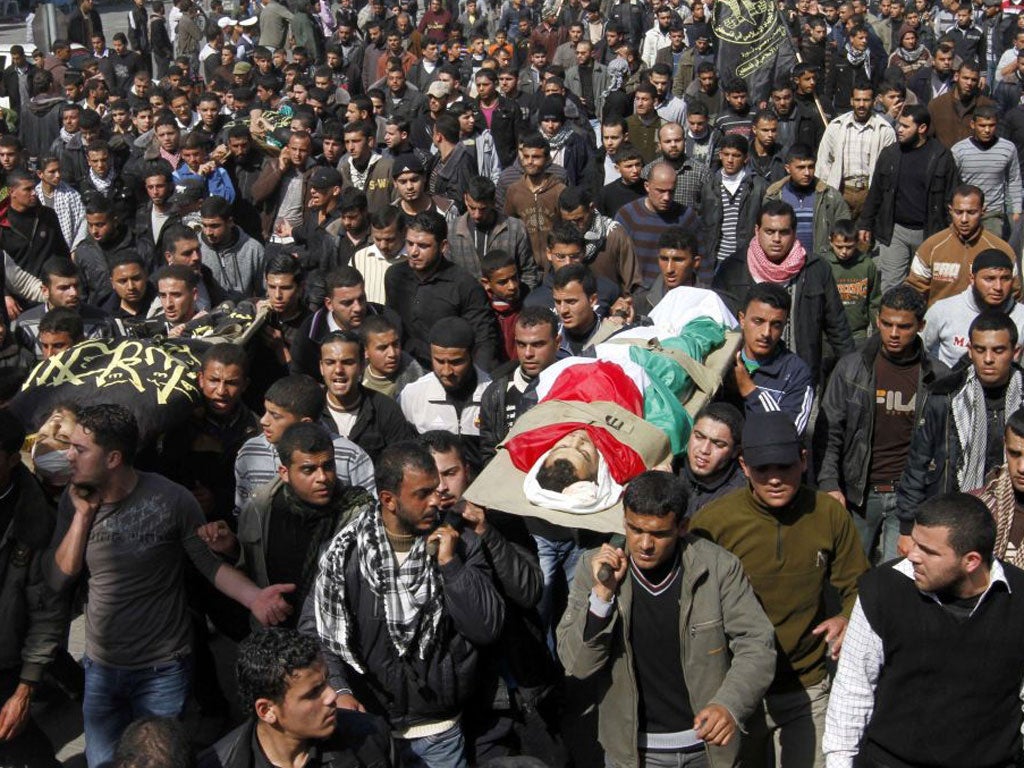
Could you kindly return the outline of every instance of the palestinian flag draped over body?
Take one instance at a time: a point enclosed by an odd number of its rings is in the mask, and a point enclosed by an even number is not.
[[[202,398],[197,382],[201,354],[208,344],[194,340],[98,339],[84,341],[37,365],[9,407],[29,431],[36,430],[57,404],[72,403],[82,406],[103,403],[121,404],[130,409],[138,420],[141,439],[145,443],[185,420]]]
[[[779,12],[775,0],[715,0],[712,22],[713,30],[718,39],[717,68],[723,83],[735,76],[745,79],[750,88],[751,102],[755,103],[769,96],[772,81],[779,74],[788,74],[796,62],[795,51]]]

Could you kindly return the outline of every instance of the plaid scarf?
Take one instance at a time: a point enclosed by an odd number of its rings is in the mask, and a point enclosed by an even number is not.
[[[585,244],[584,264],[591,264],[604,247],[607,239],[608,233],[619,225],[614,220],[595,211],[592,224],[584,236]]]
[[[58,219],[61,231],[69,247],[74,248],[78,241],[77,235],[84,217],[84,208],[79,193],[63,181],[53,190],[52,201],[52,207]],[[35,187],[36,195],[40,201],[45,200],[41,183]]]
[[[1018,567],[1024,566],[1024,547],[1017,547],[1011,558],[1007,559],[1006,555],[1017,502],[1008,468],[1004,463],[983,489],[973,491],[986,505],[994,516],[997,527],[997,534],[994,555],[1002,560]]]
[[[365,512],[341,532],[321,558],[320,571],[315,584],[315,614],[317,629],[323,643],[360,674],[366,673],[363,665],[354,652],[353,618],[345,597],[345,567],[351,556],[357,556],[360,576],[371,592],[382,600],[389,636],[400,659],[416,648],[420,659],[426,659],[438,635],[443,611],[443,595],[437,563],[426,554],[426,536],[419,536],[401,567],[388,541],[379,508]]]
[[[846,57],[849,63],[855,67],[863,64],[865,74],[869,79],[871,76],[871,63],[868,48],[862,51],[858,51],[852,47],[847,41],[845,48]]]
[[[770,282],[785,286],[803,269],[806,263],[806,251],[799,240],[794,240],[793,246],[783,261],[777,264],[771,261],[761,247],[757,237],[753,237],[749,245],[747,253],[747,266],[754,281],[759,283]]]
[[[952,397],[951,408],[961,450],[961,459],[956,471],[959,488],[966,490],[979,488],[983,485],[987,438],[987,415],[983,388],[972,365],[968,370],[964,386]],[[1004,415],[1010,415],[1022,405],[1022,377],[1019,371],[1013,370],[1005,395]]]

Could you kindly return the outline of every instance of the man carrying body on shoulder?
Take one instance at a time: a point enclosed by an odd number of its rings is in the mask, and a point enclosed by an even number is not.
[[[625,547],[617,549],[608,544],[587,553],[578,567],[558,633],[559,656],[570,676],[583,680],[595,678],[611,682],[595,688],[600,715],[599,736],[609,766],[659,765],[705,765],[734,762],[740,751],[739,729],[757,710],[774,673],[775,655],[772,627],[744,575],[740,560],[717,546],[688,534],[685,514],[688,494],[680,481],[669,473],[648,471],[631,480],[624,494]],[[721,617],[705,627],[686,617],[706,616]],[[711,669],[705,665],[707,656],[729,649]]]

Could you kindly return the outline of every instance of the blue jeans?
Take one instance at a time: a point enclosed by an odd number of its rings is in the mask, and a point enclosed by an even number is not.
[[[191,671],[190,658],[185,658],[150,667],[129,669],[106,666],[84,656],[85,683],[83,714],[88,768],[102,768],[111,762],[119,739],[126,727],[135,720],[145,716],[180,717],[184,710],[189,690]]]
[[[897,504],[897,494],[893,492],[879,493],[868,488],[863,508],[852,510],[851,514],[854,525],[860,536],[864,551],[871,563],[886,562],[897,557],[896,547],[899,534],[899,521],[896,514]],[[873,557],[877,551],[877,557]]]
[[[406,768],[465,768],[467,764],[464,739],[460,725],[457,724],[448,730],[436,735],[414,739],[398,740],[398,747],[402,766]]]
[[[538,554],[539,564],[543,574],[543,590],[538,609],[547,637],[549,649],[555,654],[555,643],[554,630],[560,617],[555,615],[555,604],[557,579],[564,580],[567,590],[571,587],[577,565],[583,550],[575,541],[553,541],[534,535]]]

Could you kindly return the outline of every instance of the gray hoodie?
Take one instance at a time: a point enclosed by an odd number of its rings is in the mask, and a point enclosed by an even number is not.
[[[236,292],[247,298],[262,295],[263,291],[264,246],[235,226],[233,239],[229,243],[216,248],[210,245],[204,235],[200,237],[201,254],[202,262],[211,270],[214,280],[228,292]]]

